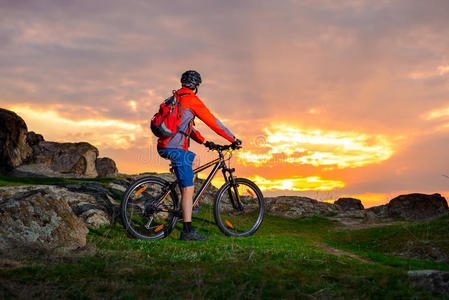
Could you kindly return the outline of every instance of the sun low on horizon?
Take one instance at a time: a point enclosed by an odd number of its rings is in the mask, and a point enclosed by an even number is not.
[[[65,5],[48,2],[7,2],[0,5],[0,107],[14,111],[24,119],[29,130],[42,134],[46,140],[64,142],[88,142],[99,148],[100,156],[112,157],[121,173],[168,172],[168,163],[156,153],[156,139],[150,131],[149,122],[163,100],[180,87],[179,78],[184,70],[196,69],[204,79],[197,95],[216,117],[237,137],[243,141],[243,149],[234,152],[231,162],[238,175],[255,181],[266,195],[301,195],[324,201],[333,201],[340,197],[356,197],[367,207],[385,203],[393,197],[406,193],[439,193],[449,198],[449,156],[449,17],[449,3],[442,1],[431,1],[433,5],[415,1],[343,1],[338,4],[324,1],[200,1],[193,7],[187,3],[96,1],[66,1]],[[191,151],[197,153],[199,164],[215,159],[214,153],[192,141]],[[196,118],[196,128],[209,140],[223,144],[228,143]],[[222,184],[221,178],[216,178],[215,184]]]

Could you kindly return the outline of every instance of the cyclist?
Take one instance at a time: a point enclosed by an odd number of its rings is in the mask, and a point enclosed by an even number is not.
[[[241,141],[236,138],[208,109],[196,95],[202,81],[199,73],[193,70],[188,70],[181,75],[181,82],[182,88],[177,91],[177,95],[182,95],[180,99],[182,110],[182,114],[181,121],[178,133],[171,137],[165,138],[159,138],[157,146],[159,155],[164,158],[171,160],[172,166],[176,176],[180,184],[182,192],[181,204],[183,215],[183,230],[180,237],[181,240],[189,240],[204,241],[209,237],[201,235],[195,231],[191,223],[192,217],[192,205],[194,189],[193,180],[194,175],[192,165],[195,155],[194,153],[188,150],[190,143],[190,138],[201,144],[205,143],[205,139],[194,127],[194,119],[196,116],[218,134],[236,145],[240,145]]]

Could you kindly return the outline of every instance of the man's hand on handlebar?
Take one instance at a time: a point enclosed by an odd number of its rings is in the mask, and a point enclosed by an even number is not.
[[[220,150],[237,149],[241,148],[241,144],[242,144],[241,140],[237,139],[231,144],[229,145],[219,145],[214,143],[210,141],[206,141],[203,145],[211,150]]]
[[[206,141],[204,144],[204,146],[210,149],[211,150],[215,149],[216,145],[216,144],[210,141]]]
[[[242,148],[242,141],[240,139],[236,139],[231,145],[231,148],[234,149],[238,149]]]

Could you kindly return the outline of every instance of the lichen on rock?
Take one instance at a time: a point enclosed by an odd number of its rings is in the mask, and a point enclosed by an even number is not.
[[[11,248],[23,246],[44,248],[48,249],[57,248],[62,248],[66,250],[71,250],[85,246],[88,229],[81,219],[76,216],[66,200],[60,188],[49,186],[16,186],[12,187],[2,187],[2,196],[0,199],[0,248]]]

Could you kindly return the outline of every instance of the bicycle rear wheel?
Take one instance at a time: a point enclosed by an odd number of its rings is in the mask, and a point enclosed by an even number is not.
[[[170,184],[166,181],[157,177],[145,177],[136,181],[126,190],[121,203],[121,216],[123,225],[129,234],[134,237],[140,239],[158,239],[165,238],[173,229],[176,224],[178,217],[174,211],[179,210],[179,203],[176,191],[173,189],[166,194]]]
[[[245,178],[235,178],[236,186],[234,186],[229,182],[223,185],[218,192],[214,205],[214,216],[216,223],[221,231],[228,236],[233,236],[244,237],[249,236],[256,232],[262,223],[264,215],[264,202],[262,193],[255,183]]]

